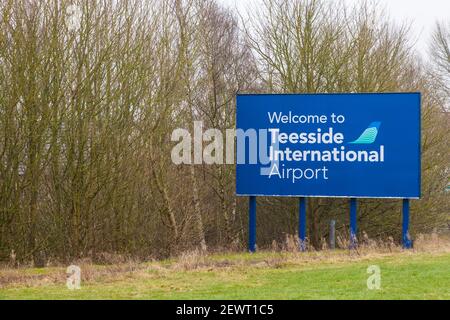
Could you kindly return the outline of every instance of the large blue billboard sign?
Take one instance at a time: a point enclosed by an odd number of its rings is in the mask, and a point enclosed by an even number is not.
[[[420,110],[421,98],[419,93],[403,93],[381,94],[312,94],[290,95],[237,95],[237,178],[236,187],[237,195],[248,196],[344,197],[357,198],[420,198],[421,173],[421,139]]]

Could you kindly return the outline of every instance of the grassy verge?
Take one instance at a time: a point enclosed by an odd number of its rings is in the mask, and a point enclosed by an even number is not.
[[[289,253],[227,254],[207,256],[196,254],[189,254],[173,260],[153,263],[109,266],[82,265],[82,289],[73,291],[67,290],[65,283],[65,268],[8,270],[0,270],[0,299],[450,299],[450,252],[425,253],[403,252],[354,255],[344,251],[299,254]],[[366,283],[368,277],[367,268],[371,265],[378,265],[381,269],[381,290],[368,290]]]

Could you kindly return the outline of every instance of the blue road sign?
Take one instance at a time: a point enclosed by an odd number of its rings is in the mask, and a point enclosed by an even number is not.
[[[420,93],[376,93],[372,94],[310,94],[272,95],[237,95],[237,173],[236,194],[242,196],[342,197],[359,198],[420,198],[421,180],[421,113],[420,109],[421,101]]]

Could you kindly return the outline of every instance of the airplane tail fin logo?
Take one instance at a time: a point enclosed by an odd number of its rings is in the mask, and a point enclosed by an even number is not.
[[[381,125],[381,122],[374,122],[369,125],[369,126],[360,136],[357,140],[349,143],[352,144],[371,144],[375,142],[378,135],[379,129]]]

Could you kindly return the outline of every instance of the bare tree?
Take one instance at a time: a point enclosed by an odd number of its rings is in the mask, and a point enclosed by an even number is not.
[[[448,104],[448,100],[450,96],[450,24],[437,23],[433,34],[430,52],[432,57],[435,68],[434,69],[440,80],[443,91],[446,96],[447,102],[447,111],[449,106]]]

